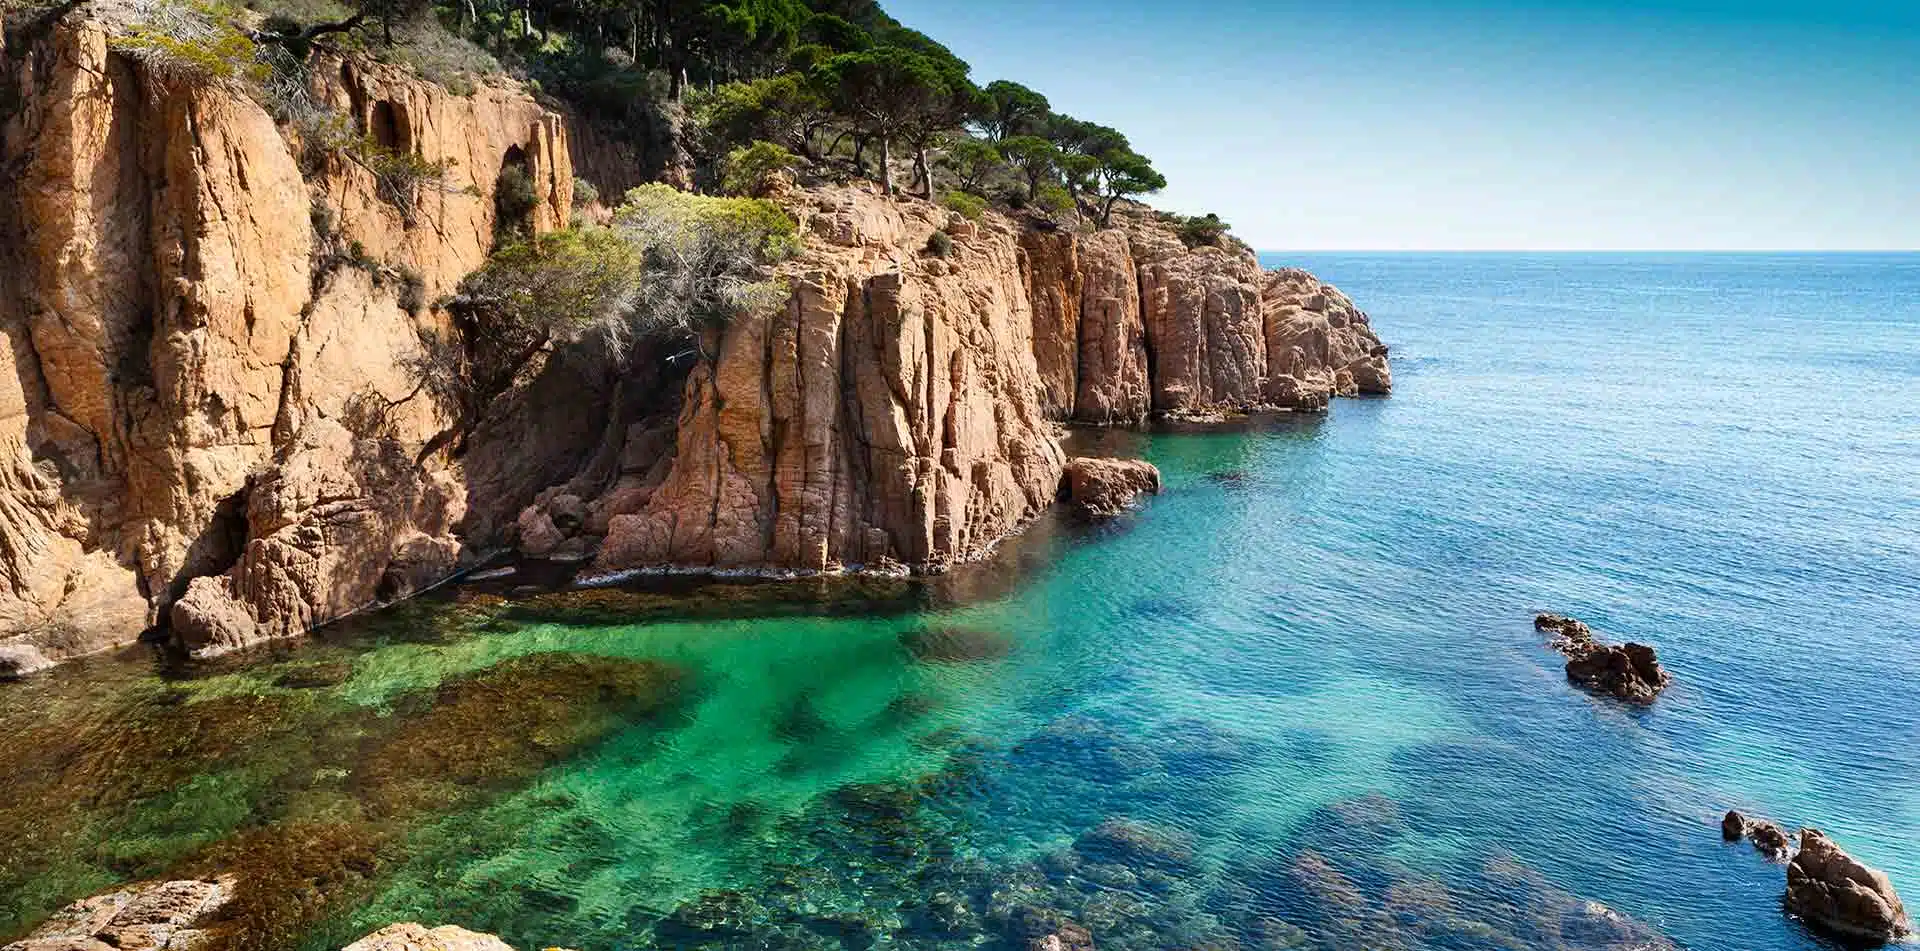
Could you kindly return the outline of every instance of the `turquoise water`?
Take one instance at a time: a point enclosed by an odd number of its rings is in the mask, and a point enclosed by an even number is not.
[[[57,903],[125,878],[228,864],[349,840],[369,858],[311,875],[311,914],[252,932],[235,946],[325,949],[398,918],[464,924],[530,947],[1017,948],[1062,916],[1089,926],[1101,948],[1626,948],[1657,930],[1685,948],[1760,951],[1826,947],[1779,911],[1783,871],[1717,835],[1727,807],[1823,829],[1920,898],[1920,645],[1920,256],[1718,256],[1286,255],[1351,293],[1394,348],[1395,396],[1337,403],[1329,417],[1266,420],[1227,429],[1076,434],[1080,448],[1142,453],[1162,468],[1168,490],[1142,510],[1098,529],[1043,523],[990,566],[924,585],[701,586],[668,594],[605,592],[502,601],[471,589],[332,630],[316,641],[221,665],[188,667],[136,650],[0,690],[0,746],[18,768],[0,812],[28,845],[0,863],[1,932],[21,931]],[[1654,643],[1676,682],[1651,709],[1631,709],[1572,690],[1529,619],[1543,609],[1579,615],[1609,637]],[[1642,925],[1601,924],[1579,901],[1600,901]]]

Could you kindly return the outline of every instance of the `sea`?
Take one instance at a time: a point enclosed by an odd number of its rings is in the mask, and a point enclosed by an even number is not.
[[[1074,432],[1074,450],[1142,455],[1162,469],[1165,492],[1110,523],[1046,518],[983,565],[934,579],[771,582],[674,579],[575,591],[520,577],[459,586],[244,657],[194,665],[141,646],[0,688],[0,941],[23,935],[65,903],[135,879],[232,871],[242,889],[220,930],[223,947],[322,951],[399,920],[495,932],[517,948],[1016,949],[1052,933],[1107,949],[1704,949],[1782,951],[1839,947],[1785,912],[1784,867],[1719,834],[1727,809],[1823,831],[1920,902],[1920,254],[1340,254],[1262,254],[1332,280],[1365,309],[1392,350],[1392,396],[1336,400],[1328,414],[1262,417],[1217,426]],[[1673,683],[1652,705],[1627,705],[1571,686],[1532,617],[1548,610],[1585,619],[1602,638],[1654,645]]]

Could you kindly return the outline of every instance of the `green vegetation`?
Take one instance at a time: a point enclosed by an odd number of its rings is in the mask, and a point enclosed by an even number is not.
[[[1219,218],[1218,214],[1210,213],[1203,216],[1170,216],[1183,243],[1190,248],[1205,246],[1220,246],[1230,229],[1230,225]]]
[[[113,37],[112,48],[140,62],[150,76],[167,86],[196,86],[220,84],[243,87],[263,85],[271,74],[271,68],[252,39],[232,24],[232,11],[209,2],[154,2],[137,6],[138,20],[128,33]]]
[[[779,174],[790,170],[799,164],[799,158],[782,146],[763,140],[759,140],[734,150],[726,157],[721,186],[723,194],[734,196],[755,196],[763,194],[773,179]]]
[[[571,202],[574,208],[585,208],[597,203],[600,199],[599,189],[590,181],[577,175],[573,181],[573,186]]]
[[[945,231],[936,231],[930,236],[925,248],[926,253],[942,258],[948,257],[953,248],[953,238]]]
[[[949,192],[940,203],[948,209],[958,213],[969,220],[978,221],[984,212],[987,202],[984,197],[964,191]]]
[[[770,276],[770,266],[796,250],[796,225],[779,207],[763,199],[702,197],[655,183],[630,191],[607,227],[587,225],[534,236],[509,236],[479,270],[467,276],[446,304],[459,331],[456,339],[430,338],[409,364],[416,381],[454,420],[446,438],[463,438],[481,421],[490,405],[544,354],[581,345],[606,360],[626,361],[636,340],[664,343],[678,352],[704,347],[705,333],[744,313],[772,305],[786,290]]]
[[[471,86],[470,75],[502,67],[632,140],[646,155],[670,154],[681,144],[692,152],[695,185],[702,190],[733,195],[754,194],[778,168],[793,168],[803,178],[872,177],[891,195],[903,165],[912,169],[904,188],[931,200],[956,189],[1057,218],[1073,212],[1083,221],[1107,225],[1120,201],[1156,192],[1166,181],[1118,130],[1057,113],[1044,94],[1009,79],[976,84],[968,64],[934,39],[902,25],[871,0],[406,0],[247,0],[267,14],[263,28],[213,28],[176,41],[141,35],[128,41],[194,75],[296,76],[316,45],[335,44],[410,63],[431,79]],[[381,169],[402,199],[415,170],[388,163]],[[298,84],[276,81],[292,97]]]

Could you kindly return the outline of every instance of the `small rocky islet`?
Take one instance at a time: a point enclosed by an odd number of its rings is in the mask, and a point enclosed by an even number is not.
[[[1653,648],[1639,643],[1612,644],[1600,641],[1586,623],[1564,615],[1542,613],[1534,616],[1534,628],[1554,634],[1550,646],[1566,658],[1565,670],[1568,681],[1591,691],[1634,704],[1649,704],[1671,684],[1671,677],[1659,661]]]

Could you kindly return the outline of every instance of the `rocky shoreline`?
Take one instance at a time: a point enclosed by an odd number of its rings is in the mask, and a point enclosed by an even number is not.
[[[471,96],[456,95],[401,68],[326,52],[308,95],[449,177],[406,210],[384,199],[376,178],[352,162],[310,163],[300,135],[246,95],[220,85],[166,87],[113,45],[125,23],[84,5],[9,46],[2,79],[20,95],[0,124],[0,160],[20,170],[0,190],[0,334],[1,539],[0,676],[20,676],[148,634],[208,656],[291,635],[427,587],[503,547],[591,563],[596,571],[935,571],[979,559],[1054,503],[1065,462],[1060,427],[1324,408],[1330,398],[1391,390],[1387,351],[1351,299],[1302,270],[1267,271],[1237,242],[1192,246],[1151,208],[1122,204],[1110,228],[1083,232],[989,209],[975,221],[935,204],[827,182],[775,194],[798,224],[802,254],[779,269],[790,296],[708,335],[691,367],[592,378],[552,354],[528,369],[456,454],[440,439],[449,422],[409,373],[425,342],[455,332],[439,302],[484,261],[499,224],[495,199],[503,169],[519,169],[538,198],[526,220],[536,234],[568,223],[576,167],[608,167],[593,135],[511,83],[490,81]],[[193,188],[158,189],[163,176],[194,182]]]

